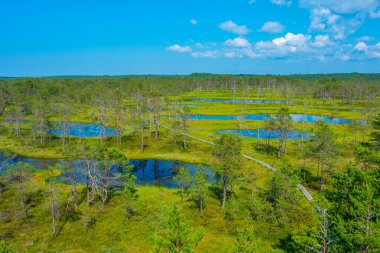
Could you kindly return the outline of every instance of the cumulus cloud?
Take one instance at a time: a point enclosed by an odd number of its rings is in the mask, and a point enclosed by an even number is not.
[[[380,43],[375,44],[377,45],[371,46],[369,48],[369,56],[373,58],[380,58]]]
[[[373,39],[373,37],[367,36],[362,36],[364,37],[360,37],[355,40],[357,41],[372,41]]]
[[[265,57],[283,57],[292,54],[309,51],[309,48],[307,44],[311,37],[310,35],[299,34],[287,33],[285,36],[273,39],[272,41],[260,41],[255,44],[255,47],[259,54]]]
[[[191,55],[196,58],[215,58],[219,56],[220,54],[221,53],[217,50],[213,50],[213,51],[195,52],[194,51]]]
[[[259,31],[263,32],[272,33],[282,33],[284,29],[284,27],[281,23],[273,21],[267,21],[269,22],[265,22]]]
[[[355,45],[354,50],[355,51],[361,54],[366,57],[373,58],[380,58],[380,42],[374,45],[369,45],[364,42],[359,42]]]
[[[224,57],[229,58],[242,58],[246,57],[251,58],[255,58],[259,57],[259,55],[253,52],[252,48],[251,47],[247,47],[245,48],[232,48],[226,49],[224,53]]]
[[[374,18],[380,18],[380,0],[300,0],[300,7],[307,8],[310,10],[310,17],[311,23],[309,27],[309,31],[321,31],[329,33],[336,39],[340,40],[345,38],[349,35],[355,33],[364,23],[367,17]]]
[[[321,8],[321,7],[330,9],[334,12],[342,14],[349,14],[361,12],[366,13],[372,13],[370,12],[376,13],[376,12],[380,6],[380,0],[300,0],[300,5],[304,7],[311,8]]]
[[[322,31],[327,32],[332,34],[335,39],[344,39],[348,35],[354,33],[364,22],[364,18],[363,14],[358,14],[349,19],[344,19],[343,17],[332,12],[326,8],[322,7],[315,9],[311,10],[311,23],[309,27],[309,31]]]
[[[358,42],[354,48],[354,50],[361,51],[366,51],[368,47],[366,43],[364,42]]]
[[[190,22],[193,26],[194,25],[198,24],[198,21],[194,19],[191,19]]]
[[[238,25],[233,22],[234,21],[229,20],[220,24],[219,27],[221,29],[230,32],[240,35],[245,35],[249,33],[249,30],[247,26],[243,25]]]
[[[278,46],[284,46],[288,45],[289,46],[293,46],[300,47],[306,45],[307,41],[310,40],[311,36],[310,35],[296,34],[291,33],[287,33],[284,37],[281,37],[273,39],[272,43]]]
[[[325,48],[325,47],[334,45],[335,43],[331,41],[328,35],[316,35],[314,41],[309,44],[313,47],[320,48]]]
[[[330,39],[329,35],[317,35],[313,38],[311,35],[287,33],[285,36],[279,37],[269,41],[260,41],[255,44],[254,49],[255,53],[261,57],[268,58],[283,58],[306,59],[317,59],[324,61],[332,58],[339,59],[348,51],[340,44],[331,40]]]
[[[291,6],[292,2],[291,0],[271,0],[272,3],[280,6]]]
[[[226,45],[232,47],[250,47],[251,45],[248,40],[238,37],[240,38],[230,39],[227,40],[223,43]]]
[[[192,51],[192,49],[188,46],[181,46],[177,44],[170,46],[165,49],[168,51],[170,51],[180,53],[188,53]]]
[[[198,42],[196,44],[195,42],[195,47],[199,48],[203,48],[204,47],[203,44],[202,44]]]
[[[373,18],[380,18],[380,10],[371,10],[370,13],[370,17]]]

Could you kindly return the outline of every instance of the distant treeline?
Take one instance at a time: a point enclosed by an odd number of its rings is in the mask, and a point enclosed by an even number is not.
[[[62,77],[27,78],[8,78],[0,80],[0,114],[4,111],[5,107],[15,102],[16,97],[21,98],[21,103],[36,97],[46,100],[54,99],[54,97],[65,97],[80,103],[87,103],[95,97],[105,97],[116,93],[129,101],[134,95],[137,91],[147,94],[155,92],[165,96],[179,95],[196,90],[220,90],[231,91],[231,97],[255,98],[260,99],[270,96],[282,97],[286,99],[322,99],[331,103],[335,99],[341,99],[348,104],[357,101],[364,101],[373,102],[380,96],[380,74],[360,74],[356,73],[346,74],[324,74],[302,75],[214,75],[206,73],[195,73],[191,75],[175,76],[156,75],[136,76],[112,76],[92,77],[84,76]]]

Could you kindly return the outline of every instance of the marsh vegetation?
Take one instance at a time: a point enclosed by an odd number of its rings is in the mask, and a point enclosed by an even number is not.
[[[188,76],[72,77],[63,78],[20,78],[0,80],[0,228],[1,252],[45,252],[56,251],[119,252],[370,252],[379,252],[380,144],[380,75],[372,74],[273,76],[240,76],[197,74]]]

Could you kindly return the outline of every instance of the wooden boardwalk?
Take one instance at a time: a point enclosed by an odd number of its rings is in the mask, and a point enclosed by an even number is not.
[[[215,146],[215,143],[205,140],[199,138],[188,134],[176,131],[166,126],[162,125],[159,125],[163,128],[173,132],[177,132],[179,134],[183,135],[187,137],[210,145]],[[243,157],[247,159],[255,162],[259,164],[264,167],[273,171],[277,171],[274,167],[260,160],[254,158],[247,155],[242,154]],[[300,184],[297,184],[297,189],[299,189],[307,199],[308,201],[312,201],[313,199],[312,195],[308,192],[306,188]]]

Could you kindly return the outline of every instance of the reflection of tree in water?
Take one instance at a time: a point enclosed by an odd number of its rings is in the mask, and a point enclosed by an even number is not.
[[[10,154],[8,155],[3,152],[0,152],[0,172],[3,172],[9,164],[14,164],[20,162],[24,162],[29,164],[37,170],[45,169],[58,163],[61,165],[61,174],[57,177],[61,182],[71,184],[74,176],[77,184],[81,184],[85,185],[87,180],[87,171],[86,162],[82,160],[48,159],[42,159],[19,156]],[[155,160],[130,160],[130,165],[134,165],[132,173],[136,175],[140,183],[145,183],[166,186],[170,188],[177,187],[177,184],[173,182],[173,177],[178,174],[181,167],[185,167],[192,175],[194,172],[194,165],[176,161],[165,161]],[[117,175],[126,173],[125,168],[117,165],[113,165],[110,170],[109,176],[116,177]],[[99,167],[99,164],[95,163],[95,168],[91,168],[91,172],[94,173],[94,169],[103,176],[104,170]],[[121,181],[117,179],[111,180],[113,185],[120,185]],[[210,168],[206,167],[204,168],[208,169]]]
[[[173,162],[172,171],[172,175],[173,177],[178,174],[179,170],[181,166],[182,165],[178,162]]]
[[[158,180],[160,179],[159,172],[159,164],[158,160],[154,160],[154,179],[158,179]]]
[[[147,162],[146,160],[140,160],[139,163],[139,167],[141,168],[142,172],[142,180],[145,180],[145,169]]]

